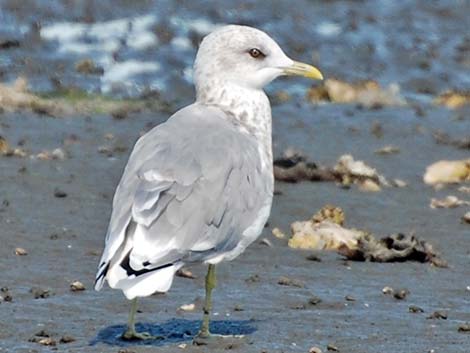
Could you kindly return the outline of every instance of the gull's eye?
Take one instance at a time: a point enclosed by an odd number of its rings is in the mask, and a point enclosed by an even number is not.
[[[256,48],[253,48],[249,50],[249,52],[250,56],[254,58],[261,59],[265,57],[266,55],[260,50]]]

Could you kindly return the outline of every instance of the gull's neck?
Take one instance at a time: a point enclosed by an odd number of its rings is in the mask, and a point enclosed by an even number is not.
[[[228,82],[212,82],[201,87],[197,87],[196,102],[202,104],[210,106],[214,106],[222,110],[231,121],[239,128],[241,132],[253,135],[260,142],[263,154],[272,169],[272,125],[271,108],[268,98],[262,89],[254,89]]]

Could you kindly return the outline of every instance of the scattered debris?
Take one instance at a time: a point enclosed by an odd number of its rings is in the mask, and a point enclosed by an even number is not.
[[[393,297],[398,300],[402,300],[406,299],[406,298],[410,293],[411,292],[407,289],[400,289],[398,290],[393,292]]]
[[[340,225],[344,223],[344,214],[341,209],[328,205],[308,221],[298,221],[291,224],[292,237],[288,241],[289,247],[297,249],[335,250],[349,260],[360,261],[385,262],[399,262],[408,261],[429,262],[438,267],[447,267],[447,263],[434,250],[430,244],[412,235],[396,234],[388,236],[378,240],[371,234],[360,230],[346,228]],[[341,223],[333,223],[331,220]]]
[[[321,262],[322,260],[318,255],[314,254],[309,254],[306,258],[307,260],[317,262]]]
[[[8,155],[6,154],[10,151],[10,147],[8,141],[2,136],[0,136],[0,155]]]
[[[315,163],[307,161],[307,158],[302,154],[296,151],[288,149],[283,153],[283,157],[275,160],[274,163],[274,178],[279,181],[295,183],[303,180],[316,181],[337,181],[338,177],[331,168],[325,168],[317,166]]]
[[[364,233],[353,229],[347,229],[337,224],[326,220],[318,223],[311,220],[306,221],[298,221],[291,224],[292,237],[288,240],[288,246],[295,249],[320,250],[337,250],[343,247],[352,248],[357,248],[359,238],[364,237]]]
[[[442,160],[432,164],[429,166],[427,168],[423,178],[424,182],[429,185],[433,185],[455,183],[459,183],[465,181],[470,181],[470,159],[465,160]]]
[[[29,339],[29,342],[32,342],[40,344],[46,346],[56,346],[56,341],[52,338],[52,334],[44,330],[42,330],[38,332],[33,337]]]
[[[462,221],[465,223],[470,224],[470,211],[468,212],[466,212],[462,217]]]
[[[470,323],[465,323],[467,324],[461,324],[458,329],[458,332],[465,333],[470,333]]]
[[[194,305],[196,304],[192,303],[190,304],[184,304],[179,307],[180,310],[185,311],[194,311],[196,306]]]
[[[28,255],[28,253],[24,248],[18,247],[15,250],[15,254],[18,256],[24,256]]]
[[[448,316],[448,315],[446,311],[436,311],[427,317],[427,319],[440,319],[447,320]]]
[[[38,287],[32,287],[30,290],[30,291],[33,295],[35,299],[39,299],[40,298],[45,299],[55,294],[49,289],[46,289]]]
[[[269,247],[273,247],[273,246],[272,242],[268,239],[264,237],[265,238],[262,238],[259,242],[259,244],[264,245]]]
[[[470,149],[470,137],[463,138],[459,139],[455,139],[451,138],[448,134],[441,131],[437,131],[433,133],[434,140],[435,138],[436,143],[444,145],[449,145],[454,146],[460,149]]]
[[[322,350],[318,347],[314,346],[309,349],[309,353],[322,353]]]
[[[451,195],[450,195],[442,199],[438,199],[432,198],[430,203],[430,207],[434,209],[437,208],[454,208],[458,207],[462,205],[470,205],[470,201],[466,201],[462,200],[455,196]]]
[[[280,239],[284,239],[286,237],[284,233],[278,228],[277,227],[272,229],[272,233],[276,238]]]
[[[261,279],[259,275],[258,274],[254,274],[250,276],[246,279],[245,278],[245,282],[250,283],[256,283],[260,282]]]
[[[80,291],[84,291],[86,289],[84,285],[79,281],[75,281],[70,284],[70,290],[74,292]]]
[[[197,278],[191,271],[185,268],[181,268],[176,272],[176,276],[190,279],[194,279]]]
[[[64,191],[58,188],[55,188],[54,192],[54,196],[57,198],[64,198],[68,196],[68,194]]]
[[[425,311],[422,308],[414,305],[410,305],[408,311],[411,313],[422,313]]]
[[[312,296],[309,300],[308,303],[311,305],[315,305],[313,306],[317,305],[322,302],[322,299],[316,296]]]
[[[13,297],[10,292],[8,287],[2,287],[0,290],[1,294],[0,295],[0,302],[4,301],[7,302],[11,302],[13,301]]]
[[[307,94],[307,100],[314,103],[325,101],[340,103],[355,103],[368,108],[379,108],[385,106],[402,106],[407,103],[400,94],[400,90],[398,84],[392,84],[384,89],[375,81],[371,80],[366,80],[350,83],[334,79],[327,79],[320,85],[312,87]]]
[[[462,186],[458,188],[458,191],[463,193],[467,193],[470,194],[470,187],[466,186]]]
[[[287,149],[284,153],[283,157],[274,161],[274,176],[276,180],[295,183],[303,180],[314,181],[333,181],[338,183],[343,187],[348,187],[353,183],[359,185],[360,189],[366,191],[379,191],[382,186],[390,186],[389,182],[373,168],[367,165],[362,161],[356,160],[350,155],[344,155],[339,158],[336,164],[333,168],[319,166],[315,163],[307,161],[306,157],[298,152]]]
[[[352,302],[356,301],[356,297],[355,299],[354,297],[350,295],[346,295],[345,298],[346,301],[350,301]]]
[[[277,283],[280,285],[287,286],[297,287],[300,288],[304,288],[305,284],[301,281],[296,279],[292,279],[288,277],[284,276],[280,277]]]
[[[327,350],[330,351],[339,352],[339,348],[336,346],[332,344],[328,344],[327,346]]]
[[[333,205],[328,204],[323,207],[316,213],[312,216],[312,218],[313,222],[318,223],[322,222],[327,220],[342,226],[344,224],[345,220],[345,215],[343,210],[339,207],[337,207]]]
[[[333,169],[340,174],[342,179],[341,182],[343,186],[348,186],[353,183],[356,183],[362,186],[365,190],[372,191],[380,190],[380,185],[389,186],[388,181],[373,168],[367,165],[362,161],[358,160],[354,160],[353,156],[349,155],[342,155]]]
[[[367,234],[358,240],[357,248],[342,247],[337,251],[349,260],[360,261],[383,262],[402,262],[407,261],[428,262],[437,267],[448,267],[447,263],[432,247],[428,242],[419,239],[413,235],[407,235],[398,233],[376,240],[372,235]]]
[[[62,336],[59,342],[63,344],[71,343],[77,340],[72,336],[68,335],[63,335],[65,336]]]
[[[434,98],[433,103],[439,105],[443,105],[450,109],[457,109],[461,108],[465,105],[470,105],[470,91],[462,91],[448,90]]]
[[[374,153],[381,155],[383,155],[396,154],[400,152],[400,148],[395,146],[388,145],[374,151]]]

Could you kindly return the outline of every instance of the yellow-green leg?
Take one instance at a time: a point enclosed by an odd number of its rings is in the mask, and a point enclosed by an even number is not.
[[[209,264],[207,273],[206,278],[205,287],[206,291],[205,302],[203,310],[203,319],[201,327],[197,337],[206,338],[210,336],[209,326],[210,320],[210,315],[212,308],[212,291],[215,287],[217,283],[215,269],[215,265]]]
[[[220,347],[226,344],[230,345],[233,339],[238,340],[244,336],[226,336],[211,334],[209,328],[210,319],[210,315],[212,308],[212,291],[216,286],[217,282],[216,277],[215,265],[209,264],[208,271],[205,280],[205,285],[206,293],[204,306],[203,311],[203,318],[201,326],[199,333],[195,337],[193,343],[197,345],[206,345],[210,344],[216,347]]]
[[[153,336],[146,332],[138,333],[136,332],[135,325],[135,317],[137,310],[137,298],[133,298],[129,315],[127,328],[126,331],[121,335],[122,339],[129,340],[142,340],[157,339],[161,339],[164,337],[158,336]]]

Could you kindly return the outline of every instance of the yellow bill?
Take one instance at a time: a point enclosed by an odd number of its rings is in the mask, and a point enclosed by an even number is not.
[[[323,76],[321,72],[315,67],[314,66],[299,62],[295,61],[294,61],[292,65],[288,67],[284,68],[284,74],[289,75],[293,75],[306,77],[312,79],[319,80],[323,80]]]

